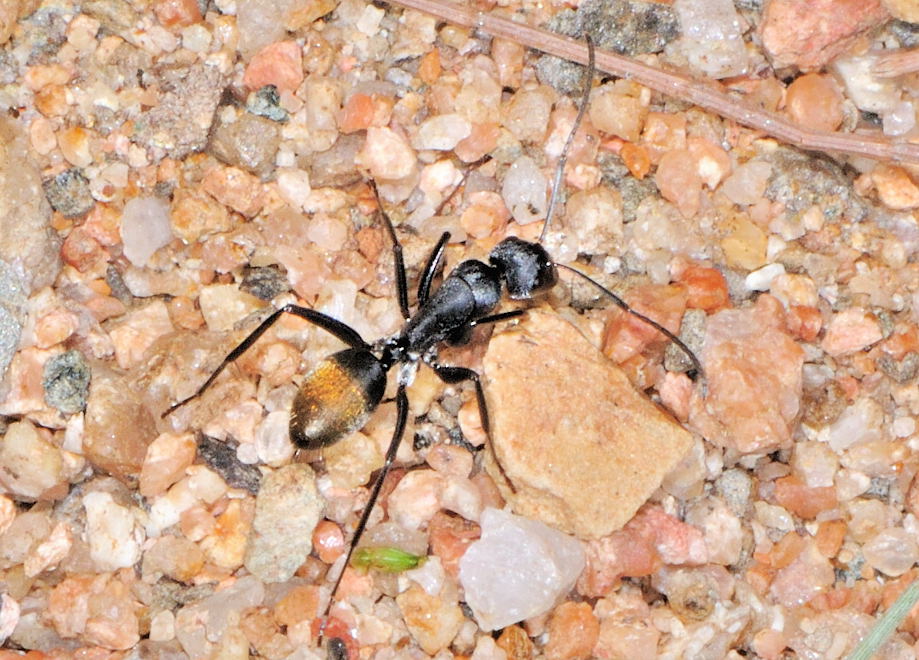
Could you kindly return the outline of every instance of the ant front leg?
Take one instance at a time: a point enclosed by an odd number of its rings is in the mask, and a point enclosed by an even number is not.
[[[422,272],[419,282],[417,297],[419,306],[423,306],[429,297],[432,284],[435,277],[442,264],[445,248],[450,238],[450,232],[444,232],[441,236],[431,253]]]
[[[391,240],[399,306],[404,319],[410,319],[410,314],[408,300],[407,277],[404,262],[403,249],[396,234],[391,220],[385,211],[375,182],[370,179],[370,186],[375,196],[384,225]]]
[[[274,312],[268,317],[237,346],[228,354],[217,368],[199,388],[191,395],[169,407],[160,417],[164,418],[191,400],[196,398],[209,388],[223,370],[240,356],[256,341],[285,313],[293,314],[325,330],[351,347],[356,349],[369,350],[370,346],[354,329],[340,321],[320,312],[294,304],[287,304]]]

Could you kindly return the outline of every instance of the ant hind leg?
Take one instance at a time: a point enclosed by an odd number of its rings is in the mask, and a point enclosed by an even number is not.
[[[276,323],[282,314],[287,313],[293,314],[325,330],[353,348],[369,350],[371,346],[360,336],[358,332],[346,324],[323,313],[294,304],[288,304],[276,310],[269,316],[224,358],[220,364],[194,393],[169,407],[160,417],[164,418],[190,401],[196,398],[209,388],[223,370],[240,356],[272,326]]]
[[[341,570],[337,576],[333,585],[329,601],[322,615],[317,644],[321,645],[331,608],[345,572],[353,554],[364,533],[386,477],[389,472],[394,461],[405,432],[409,408],[405,385],[400,384],[395,397],[397,408],[397,417],[391,441],[385,455],[384,463],[379,472],[373,484],[369,497],[353,535]]]

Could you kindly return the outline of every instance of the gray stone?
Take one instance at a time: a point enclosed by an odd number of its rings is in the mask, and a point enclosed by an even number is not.
[[[268,178],[274,171],[276,154],[280,143],[280,128],[278,123],[243,111],[234,121],[228,122],[219,121],[215,127],[207,151],[226,164],[246,170],[264,179]]]
[[[290,464],[266,476],[256,499],[256,509],[244,563],[250,572],[265,582],[283,582],[291,578],[312,550],[312,534],[322,514],[323,502],[316,487],[315,474],[309,466],[302,464]]]
[[[53,208],[67,218],[76,218],[87,214],[93,207],[95,203],[90,191],[88,182],[78,169],[73,168],[64,171],[43,183],[43,187],[46,197]]]
[[[28,139],[19,123],[10,118],[0,118],[0,261],[5,262],[19,280],[26,297],[38,288],[52,284],[60,269],[60,238],[50,226],[51,210],[43,191],[39,170],[32,159],[28,144]],[[0,284],[0,295],[15,284]]]
[[[75,413],[85,409],[88,395],[91,371],[82,353],[77,350],[71,350],[53,357],[45,364],[43,374],[43,387],[45,391],[45,401],[63,413]]]
[[[146,146],[165,150],[170,157],[178,159],[204,148],[224,86],[223,76],[215,67],[204,65],[194,65],[186,68],[164,70],[159,74],[157,82],[165,92],[157,106],[144,114],[138,122],[135,139]]]

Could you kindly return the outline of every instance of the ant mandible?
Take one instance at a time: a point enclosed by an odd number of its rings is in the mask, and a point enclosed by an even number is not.
[[[522,309],[494,313],[505,291],[511,300],[531,300],[552,288],[558,280],[558,268],[566,269],[594,286],[625,310],[658,330],[690,357],[695,372],[702,375],[702,367],[693,352],[675,335],[655,321],[631,309],[622,299],[582,272],[567,265],[555,263],[541,243],[549,225],[569,148],[585,112],[595,69],[593,43],[588,39],[590,59],[581,107],[557,165],[546,220],[538,243],[511,236],[498,243],[491,251],[486,262],[470,258],[458,264],[432,293],[432,285],[441,265],[450,234],[446,231],[436,244],[420,276],[417,294],[418,307],[412,315],[409,305],[406,273],[400,244],[389,216],[380,208],[380,214],[393,247],[398,301],[405,324],[397,334],[368,343],[350,326],[326,314],[291,303],[276,310],[232,350],[195,393],[171,406],[163,414],[163,418],[206,391],[228,364],[236,360],[284,314],[294,314],[319,327],[349,346],[320,361],[303,381],[293,403],[289,427],[291,440],[300,449],[316,450],[333,444],[364,426],[383,398],[389,371],[398,364],[395,426],[383,465],[374,482],[322,618],[318,640],[321,644],[327,618],[348,564],[362,536],[404,435],[409,407],[406,389],[413,381],[420,361],[429,366],[444,383],[455,384],[470,380],[474,387],[483,429],[488,436],[490,429],[484,393],[478,374],[469,368],[440,364],[437,349],[443,342],[454,345],[467,343],[475,326],[507,320],[524,314]]]

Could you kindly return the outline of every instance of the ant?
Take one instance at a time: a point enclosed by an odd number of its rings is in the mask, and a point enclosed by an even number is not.
[[[321,645],[330,610],[343,576],[362,535],[396,455],[405,430],[409,406],[406,389],[413,381],[420,362],[427,364],[446,385],[470,381],[474,387],[483,430],[489,436],[490,426],[483,388],[478,373],[465,367],[440,364],[437,349],[442,344],[462,345],[468,342],[475,327],[520,317],[524,309],[496,312],[504,290],[510,299],[527,301],[547,292],[557,283],[559,267],[575,274],[611,298],[614,303],[661,332],[690,357],[695,373],[703,374],[698,358],[678,337],[652,319],[631,309],[623,300],[578,269],[554,262],[542,244],[552,215],[568,151],[585,113],[595,69],[593,44],[588,37],[589,63],[581,106],[558,163],[545,223],[537,243],[511,236],[498,243],[489,253],[488,262],[472,259],[459,263],[433,292],[431,288],[442,264],[450,234],[445,232],[434,247],[422,271],[417,292],[418,307],[413,314],[409,308],[407,280],[401,247],[391,221],[379,203],[381,219],[392,243],[398,300],[405,324],[397,334],[368,343],[351,326],[320,312],[290,303],[274,311],[229,354],[194,394],[172,405],[163,414],[163,418],[203,393],[225,368],[257,341],[283,314],[294,314],[323,329],[349,346],[320,361],[305,378],[293,402],[289,428],[292,441],[301,449],[313,450],[326,447],[362,428],[380,403],[386,388],[388,371],[398,366],[395,400],[397,410],[395,427],[383,464],[375,480],[321,619],[318,641]],[[341,639],[331,638],[330,651],[341,654]],[[370,185],[380,201],[374,183]]]

